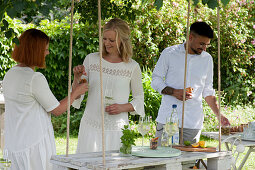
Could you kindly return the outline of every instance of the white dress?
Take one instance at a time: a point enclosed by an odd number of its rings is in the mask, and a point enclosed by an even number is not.
[[[34,72],[30,67],[21,67],[15,66],[8,71],[5,76],[3,82],[3,90],[5,101],[5,149],[7,149],[9,158],[12,161],[11,170],[48,170],[52,169],[50,161],[51,155],[56,154],[56,150],[54,137],[54,133],[51,121],[51,116],[48,112],[53,110],[60,104],[52,93],[44,76],[38,72]]]
[[[101,103],[100,80],[100,60],[99,53],[93,53],[88,55],[85,59],[83,64],[84,64],[87,75],[86,79],[88,80],[89,86],[88,96],[85,111],[80,123],[79,133],[78,140],[77,153],[81,153],[102,151],[102,138]],[[111,103],[123,104],[127,103],[131,103],[135,110],[135,111],[130,114],[138,114],[144,117],[144,98],[142,82],[142,77],[140,68],[137,62],[131,59],[128,63],[120,62],[122,63],[111,63],[103,59],[102,61],[103,83],[103,96],[108,95],[106,96],[112,95],[114,101]],[[105,150],[117,150],[121,147],[121,142],[120,138],[122,135],[121,129],[125,125],[129,125],[128,112],[123,112],[117,115],[110,115],[107,113],[104,114],[105,141]],[[83,95],[80,99],[74,101],[72,106],[76,108],[80,108],[80,104],[83,99]],[[132,90],[132,101],[129,102],[129,95]]]

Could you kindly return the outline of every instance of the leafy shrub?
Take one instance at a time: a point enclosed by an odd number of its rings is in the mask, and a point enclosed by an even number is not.
[[[253,1],[247,1],[247,3],[243,1],[233,1],[223,10],[221,10],[221,66],[221,75],[222,79],[221,84],[223,91],[226,93],[225,100],[228,104],[233,105],[253,103],[255,95],[254,67],[255,49],[255,43],[254,38],[255,32],[254,21],[255,9],[255,5]],[[216,76],[218,67],[216,56],[217,56],[216,41],[213,41],[213,48],[209,49],[208,50],[214,58],[215,65],[214,70]],[[211,11],[212,15],[210,15],[209,19],[212,23],[213,27],[216,28],[216,15],[214,11]],[[214,80],[214,86],[217,87],[217,78],[215,75]]]
[[[67,122],[67,116],[66,114],[62,114],[62,115],[58,117],[52,116],[52,123],[54,128],[55,134],[55,135],[60,136],[63,134],[66,134]],[[73,136],[77,136],[79,131],[80,120],[81,120],[83,113],[83,111],[77,111],[75,114],[71,114],[70,117],[70,134]]]
[[[4,76],[9,69],[10,68],[15,64],[14,59],[13,61],[11,57],[11,53],[14,43],[13,45],[12,38],[14,38],[15,37],[7,38],[6,38],[5,34],[1,33],[0,34],[0,71],[1,69],[0,76],[0,80],[2,80]],[[19,21],[17,23],[17,20],[13,20],[10,25],[10,27],[15,28]],[[17,29],[14,29],[14,30],[16,33],[19,32]],[[3,26],[3,23],[0,23],[0,27]],[[10,21],[9,17],[8,18]]]
[[[159,107],[160,107],[161,99],[162,97],[158,92],[151,88],[152,72],[149,68],[144,68],[142,73],[143,79],[144,97],[144,102],[145,112],[147,116],[151,116],[153,121],[154,120],[155,120],[157,116]]]
[[[232,0],[228,5],[220,9],[221,21],[220,20],[221,53],[221,87],[226,95],[225,100],[228,104],[233,105],[253,103],[255,98],[254,62],[255,54],[255,41],[254,37],[255,33],[254,19],[255,11],[255,5],[254,1],[238,1]],[[140,15],[137,16],[137,20],[131,23],[133,29],[132,34],[134,47],[134,58],[139,62],[141,66],[146,66],[152,69],[156,63],[163,49],[172,45],[181,43],[185,41],[187,10],[187,1],[180,1],[174,0],[169,2],[164,1],[164,5],[160,11],[157,11],[151,2],[143,6],[139,6]],[[197,21],[205,21],[209,23],[215,31],[215,36],[217,33],[217,16],[216,9],[211,9],[199,3],[196,7],[192,6],[190,16],[190,23]],[[214,88],[218,88],[218,82],[217,39],[213,39],[211,43],[212,47],[207,50],[212,56],[214,60]]]
[[[231,104],[246,104],[254,101],[255,95],[254,65],[255,51],[254,46],[255,42],[254,37],[255,32],[253,19],[255,14],[255,5],[253,1],[245,2],[232,0],[228,5],[220,10],[221,14],[221,65],[222,89],[226,94],[225,101]],[[174,0],[168,2],[164,1],[164,5],[159,12],[150,0],[143,4],[139,2],[132,1],[132,6],[128,1],[123,4],[119,3],[120,7],[128,14],[135,16],[135,19],[129,18],[123,18],[129,21],[132,32],[132,41],[134,49],[134,58],[142,67],[146,66],[153,70],[162,50],[168,46],[184,42],[185,41],[186,23],[187,14],[186,10],[187,2],[184,0],[180,1]],[[47,58],[47,67],[43,72],[50,83],[51,87],[58,99],[62,98],[67,92],[67,79],[69,44],[69,40],[70,24],[68,18],[59,21],[55,20],[51,22],[44,20],[37,26],[29,24],[24,26],[20,21],[7,19],[10,26],[15,32],[19,34],[29,27],[36,27],[44,31],[51,36],[50,54]],[[84,21],[84,17],[76,15],[74,28],[73,59],[73,65],[81,64],[87,54],[98,50],[98,29],[95,23],[89,24],[86,22],[79,22],[80,20]],[[191,23],[197,20],[202,20],[206,21],[217,31],[216,11],[203,6],[199,3],[196,7],[192,7],[191,14]],[[5,35],[0,33],[1,47],[1,68],[0,79],[2,79],[6,72],[14,63],[10,58],[11,49],[13,45],[10,39],[5,38]],[[214,87],[217,88],[217,43],[215,39],[211,42],[212,47],[207,50],[214,57]],[[116,12],[112,17],[125,17]],[[109,10],[113,11],[116,10],[116,3]],[[64,83],[59,86],[60,82],[53,82],[57,79]],[[110,13],[105,13],[106,16],[110,17]],[[4,25],[0,22],[0,26]]]

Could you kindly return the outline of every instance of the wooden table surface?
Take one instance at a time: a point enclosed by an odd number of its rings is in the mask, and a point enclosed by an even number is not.
[[[208,169],[219,170],[219,169],[224,170],[230,169],[230,164],[225,164],[231,160],[231,152],[217,152],[213,153],[199,152],[184,152],[183,150],[181,155],[177,157],[165,158],[145,158],[133,156],[125,157],[121,156],[118,151],[107,151],[106,154],[106,166],[107,167],[103,168],[102,157],[102,152],[97,152],[81,154],[72,154],[67,157],[64,155],[58,155],[52,156],[51,161],[53,164],[62,167],[58,169],[66,168],[66,169],[70,168],[82,170],[89,169],[110,169],[108,170],[117,169],[127,169],[147,167],[152,166],[156,166],[155,170],[156,169],[178,170],[182,170],[181,162],[202,159],[207,159]]]

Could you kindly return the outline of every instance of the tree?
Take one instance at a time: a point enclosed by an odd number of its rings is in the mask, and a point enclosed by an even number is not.
[[[3,20],[5,14],[12,18],[21,18],[24,22],[28,23],[33,22],[38,23],[42,19],[49,17],[53,20],[53,15],[60,18],[64,15],[68,15],[68,9],[71,3],[70,0],[0,0],[0,20],[5,24],[1,27],[1,31],[6,31],[6,37],[10,38],[12,34],[15,34],[13,30],[8,29],[8,22],[5,20]],[[101,5],[102,3],[102,14],[103,18],[111,16],[113,17],[117,15],[121,18],[125,17],[125,19],[134,19],[134,11],[129,9],[136,0],[121,0],[117,1],[109,0],[102,0]],[[88,21],[92,22],[93,21],[97,21],[97,10],[95,10],[97,6],[97,0],[75,0],[76,2],[77,11],[81,13],[82,19]],[[158,11],[163,5],[163,0],[141,0],[142,4],[147,3],[154,3],[154,7],[155,5]],[[209,8],[213,8],[217,7],[217,0],[202,0],[203,5],[208,5]],[[228,4],[230,0],[220,0],[224,5]],[[199,0],[192,0],[194,5],[198,4]]]
[[[53,20],[57,18],[61,18],[64,16],[69,14],[70,1],[68,0],[0,0],[0,20],[3,24],[1,28],[1,31],[6,33],[5,34],[6,38],[13,38],[13,42],[18,43],[17,34],[13,29],[9,28],[9,24],[7,20],[4,19],[5,15],[9,15],[8,16],[13,19],[16,18],[20,19],[24,23],[33,23],[37,24],[42,20],[47,18]]]

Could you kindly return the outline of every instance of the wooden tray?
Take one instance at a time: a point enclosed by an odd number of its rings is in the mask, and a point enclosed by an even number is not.
[[[178,145],[174,145],[173,148],[178,149],[182,151],[193,152],[216,152],[216,147],[202,148],[201,147],[195,148],[191,146],[184,146]]]

